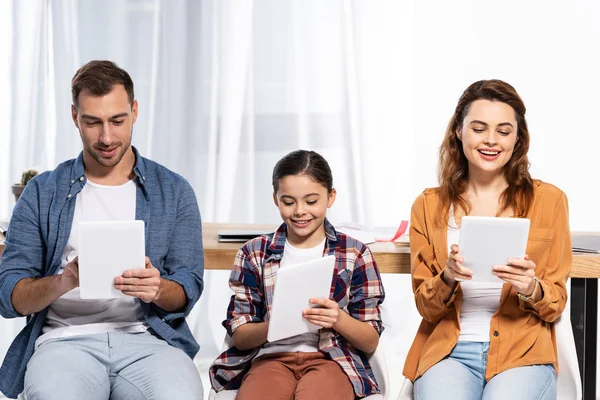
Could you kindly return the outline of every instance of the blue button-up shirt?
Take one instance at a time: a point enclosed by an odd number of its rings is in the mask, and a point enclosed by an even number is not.
[[[204,264],[200,212],[193,189],[183,177],[154,162],[144,158],[133,148],[136,159],[134,168],[136,188],[136,219],[145,221],[145,234],[146,254],[163,278],[175,281],[183,287],[188,301],[184,309],[179,312],[166,312],[152,303],[141,302],[147,324],[152,332],[172,345],[181,349],[193,358],[200,349],[184,319],[200,297],[203,287]],[[0,262],[0,315],[5,318],[22,317],[14,308],[11,299],[12,292],[17,282],[24,278],[37,278],[55,275],[61,264],[62,253],[70,235],[77,195],[83,188],[87,179],[84,172],[82,152],[77,159],[66,161],[53,170],[41,174],[29,182],[14,209],[5,243],[5,249]],[[9,397],[16,397],[23,390],[24,376],[27,364],[34,351],[34,345],[42,330],[48,309],[37,312],[14,340],[5,357],[0,372],[0,390]]]

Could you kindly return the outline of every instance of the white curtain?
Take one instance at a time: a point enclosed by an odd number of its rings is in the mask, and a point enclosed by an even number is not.
[[[91,59],[112,59],[132,74],[141,111],[134,129],[134,144],[146,155],[185,176],[195,188],[204,222],[279,222],[279,216],[271,200],[270,174],[276,161],[289,151],[306,147],[320,152],[330,161],[339,195],[329,215],[334,223],[349,221],[375,225],[394,225],[407,218],[412,201],[424,188],[436,185],[436,154],[447,123],[462,91],[476,79],[501,78],[514,85],[526,102],[532,142],[530,157],[533,174],[562,188],[569,195],[572,230],[600,230],[595,172],[600,141],[594,117],[600,108],[600,4],[595,0],[507,0],[503,2],[387,0],[0,0],[0,219],[7,219],[14,204],[9,188],[25,169],[47,170],[80,153],[80,140],[70,118],[70,81],[77,68]],[[404,354],[415,332],[406,319],[415,318],[408,276],[386,276],[388,332],[394,332],[391,353]],[[221,331],[216,314],[208,328],[203,317],[229,293],[220,292],[225,278],[212,271],[207,272],[207,289],[200,303],[199,328],[206,366],[219,349]],[[0,319],[0,356],[21,325]],[[393,359],[393,378],[399,377],[402,358]]]
[[[506,2],[501,5],[470,0],[417,2],[412,0],[40,0],[0,1],[0,218],[6,219],[14,204],[9,188],[26,168],[49,169],[79,153],[81,142],[70,118],[70,80],[77,68],[91,59],[113,59],[133,75],[141,114],[135,127],[134,144],[147,156],[186,176],[196,190],[205,222],[279,222],[277,210],[271,203],[270,175],[275,162],[289,151],[302,147],[318,150],[330,161],[339,197],[329,216],[336,223],[350,221],[376,225],[393,225],[408,217],[411,203],[423,188],[436,185],[436,154],[448,120],[463,89],[474,80],[497,77],[513,84],[526,101],[532,141],[530,156],[533,174],[562,188],[569,195],[573,230],[598,230],[600,226],[596,197],[574,177],[596,170],[596,153],[600,140],[590,119],[600,107],[600,41],[600,4],[595,0]]]
[[[131,74],[140,106],[133,141],[142,153],[181,174],[194,186],[204,221],[278,223],[280,219],[271,197],[271,171],[277,160],[290,151],[300,148],[314,149],[325,156],[332,167],[338,198],[328,216],[336,223],[348,221],[393,226],[406,217],[412,196],[401,196],[400,183],[411,173],[404,167],[411,151],[402,145],[401,129],[410,129],[412,107],[400,101],[400,92],[412,93],[412,79],[401,74],[400,53],[410,49],[410,41],[398,40],[406,29],[400,3],[393,1],[301,0],[34,0],[0,2],[0,15],[9,23],[0,25],[0,49],[10,57],[0,60],[0,109],[0,142],[7,146],[0,146],[0,217],[9,215],[14,203],[9,188],[26,168],[49,169],[79,153],[82,144],[70,117],[70,80],[79,66],[92,59],[112,59]],[[224,331],[220,326],[229,294],[226,271],[205,271],[206,288],[189,321],[202,348],[196,361],[204,372],[219,352]],[[24,321],[0,319],[0,361]],[[399,167],[389,168],[390,160]],[[201,375],[208,389],[205,372]]]
[[[271,172],[276,161],[288,152],[300,148],[315,149],[330,161],[339,195],[329,217],[337,223],[346,221],[395,226],[405,215],[412,199],[402,199],[399,182],[410,174],[402,165],[412,151],[402,143],[400,119],[410,120],[411,109],[401,107],[399,93],[413,90],[410,78],[400,78],[402,44],[401,3],[393,1],[299,0],[112,0],[99,2],[80,0],[41,0],[9,3],[13,17],[12,38],[0,39],[16,45],[11,54],[9,128],[0,132],[2,143],[7,143],[0,180],[6,190],[0,190],[0,216],[8,216],[14,203],[8,189],[26,168],[51,169],[64,160],[75,157],[81,149],[80,140],[70,118],[70,80],[78,67],[92,59],[112,59],[132,75],[140,110],[133,141],[143,154],[186,176],[196,190],[204,222],[279,222],[279,217],[271,199]],[[400,167],[390,171],[389,159],[397,159]]]

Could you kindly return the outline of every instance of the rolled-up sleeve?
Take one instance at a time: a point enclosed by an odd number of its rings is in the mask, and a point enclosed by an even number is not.
[[[538,275],[543,294],[542,298],[537,302],[533,304],[526,303],[519,299],[519,303],[520,309],[534,314],[546,322],[554,322],[562,313],[566,305],[567,298],[566,283],[572,264],[572,251],[571,236],[568,217],[568,202],[565,194],[561,193],[554,210],[551,246],[546,265],[536,265],[536,272]]]
[[[452,290],[441,278],[442,269],[436,263],[434,249],[428,238],[425,219],[425,197],[423,193],[414,203],[411,213],[410,243],[411,251],[411,276],[416,306],[419,313],[425,320],[431,323],[437,323],[445,316],[454,305],[457,289]]]
[[[254,322],[262,322],[264,317],[264,306],[263,297],[260,289],[262,286],[259,271],[260,266],[252,264],[247,246],[243,246],[238,252],[236,256],[230,277],[229,284],[234,293],[231,297],[227,312],[227,319],[222,323],[231,337],[236,329],[244,324]]]
[[[39,210],[37,198],[38,185],[32,180],[26,187],[13,211],[5,243],[5,248],[0,261],[0,315],[5,318],[23,317],[15,309],[12,302],[12,293],[17,283],[24,278],[37,278],[42,276],[45,247],[39,224]]]
[[[383,285],[382,285],[380,273],[372,253],[368,247],[364,246],[355,263],[350,290],[350,298],[348,306],[348,312],[354,318],[360,321],[366,322],[373,326],[380,336],[384,329],[381,319],[381,311],[380,306],[384,300],[385,296]]]
[[[204,258],[201,218],[199,209],[194,191],[187,181],[182,180],[179,194],[176,217],[168,251],[165,260],[164,267],[166,274],[162,274],[162,278],[171,280],[181,285],[185,292],[187,299],[187,304],[182,312],[168,313],[168,319],[180,318],[188,315],[203,292]]]

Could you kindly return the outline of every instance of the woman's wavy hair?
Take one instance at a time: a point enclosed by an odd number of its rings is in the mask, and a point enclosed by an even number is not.
[[[468,162],[462,148],[462,144],[457,134],[462,128],[463,121],[469,110],[470,105],[477,100],[483,99],[505,103],[513,108],[517,122],[517,139],[512,156],[503,169],[508,186],[501,196],[501,207],[498,214],[509,208],[513,209],[516,217],[525,217],[533,201],[533,181],[529,173],[529,162],[527,156],[530,142],[530,138],[525,117],[526,108],[521,98],[513,87],[507,83],[500,80],[481,80],[470,85],[464,92],[459,100],[454,113],[448,125],[444,139],[440,148],[438,177],[440,186],[440,204],[439,223],[447,224],[447,217],[451,204],[455,208],[460,207],[466,215],[470,212],[471,206],[463,195],[467,189],[468,175]]]

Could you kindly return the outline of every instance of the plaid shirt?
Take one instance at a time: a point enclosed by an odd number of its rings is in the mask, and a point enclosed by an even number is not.
[[[262,236],[247,242],[237,253],[231,274],[229,285],[234,290],[227,312],[227,319],[223,322],[228,334],[228,342],[231,347],[220,355],[211,366],[209,372],[212,387],[217,391],[238,389],[245,373],[250,369],[252,360],[258,352],[259,348],[243,351],[232,346],[230,338],[238,327],[244,324],[269,320],[276,274],[283,255],[287,231],[286,225],[282,224],[274,234]],[[334,300],[355,319],[369,323],[380,333],[384,330],[381,320],[380,304],[384,301],[384,291],[378,269],[370,249],[364,244],[341,233],[337,233],[329,222],[325,219],[326,244],[324,254],[337,256],[330,296]],[[321,328],[319,332],[318,349],[331,359],[337,362],[349,378],[357,397],[363,397],[380,392],[372,370],[365,354],[348,343],[343,336],[332,329]]]

